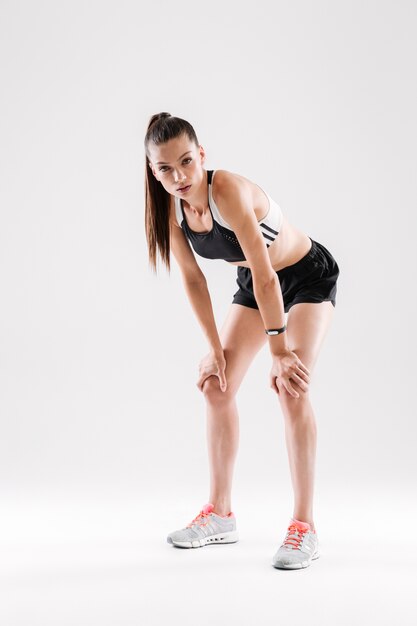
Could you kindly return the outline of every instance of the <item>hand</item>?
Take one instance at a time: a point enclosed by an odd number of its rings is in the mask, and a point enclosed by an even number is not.
[[[294,352],[289,350],[278,355],[274,355],[270,376],[270,386],[278,395],[282,391],[286,391],[295,398],[299,398],[300,395],[297,388],[304,392],[308,391],[309,377],[309,371]]]
[[[210,351],[201,361],[199,365],[199,378],[196,384],[200,391],[203,391],[204,382],[209,376],[213,375],[218,376],[220,383],[220,389],[226,392],[227,384],[225,373],[226,363],[223,350],[219,351]]]

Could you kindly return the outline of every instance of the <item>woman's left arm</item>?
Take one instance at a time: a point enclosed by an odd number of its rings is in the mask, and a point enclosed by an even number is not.
[[[253,209],[249,190],[231,175],[227,180],[217,187],[216,200],[219,210],[226,220],[231,226],[237,237],[250,268],[252,275],[254,293],[264,325],[265,329],[282,328],[285,324],[285,314],[283,298],[278,277],[271,264],[266,245],[264,241]],[[278,383],[281,383],[294,398],[299,396],[288,381],[291,376],[305,379],[298,383],[302,390],[307,390],[308,370],[302,363],[296,354],[290,350],[288,342],[287,331],[276,335],[268,335],[270,349],[273,359],[273,368],[271,374],[271,386],[278,393],[275,377],[279,378]]]

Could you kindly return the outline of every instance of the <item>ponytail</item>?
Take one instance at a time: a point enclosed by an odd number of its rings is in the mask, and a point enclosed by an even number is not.
[[[145,230],[148,249],[149,263],[153,271],[157,273],[157,251],[170,274],[170,195],[156,178],[151,170],[150,157],[148,146],[150,142],[156,145],[160,145],[184,134],[199,147],[199,143],[195,131],[190,123],[167,112],[161,112],[151,116],[148,125],[144,141],[146,159],[144,188],[145,194]]]

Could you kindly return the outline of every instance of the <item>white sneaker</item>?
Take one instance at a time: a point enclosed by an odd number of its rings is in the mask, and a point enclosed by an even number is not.
[[[213,512],[214,508],[213,504],[209,503],[204,506],[200,512],[185,528],[169,533],[167,537],[167,542],[179,547],[190,548],[202,547],[211,543],[233,543],[238,541],[238,534],[236,530],[236,521],[233,511],[225,516],[221,516]]]
[[[285,540],[275,554],[272,561],[273,566],[277,568],[288,569],[295,569],[308,567],[312,560],[319,559],[318,540],[316,531],[311,530],[310,524],[292,518],[288,528]]]

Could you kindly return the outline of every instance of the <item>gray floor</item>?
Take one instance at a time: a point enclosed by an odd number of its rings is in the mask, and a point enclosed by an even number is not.
[[[285,535],[286,513],[274,505],[269,516],[258,513],[268,507],[262,496],[252,508],[240,498],[235,509],[241,541],[230,545],[214,545],[188,550],[175,548],[165,542],[166,533],[178,527],[183,519],[198,513],[189,510],[189,503],[167,502],[158,509],[155,500],[139,501],[120,498],[112,500],[65,498],[10,499],[2,504],[0,574],[1,588],[0,621],[3,626],[64,626],[68,625],[87,626],[161,626],[167,624],[197,625],[220,624],[276,625],[284,618],[294,625],[351,626],[355,623],[405,626],[417,623],[415,588],[416,533],[413,526],[415,510],[402,517],[397,512],[407,510],[406,503],[399,501],[368,507],[366,496],[348,503],[335,501],[331,508],[320,510],[320,525],[316,522],[322,556],[303,571],[276,570],[270,563],[272,555]],[[341,516],[341,510],[352,512]]]

